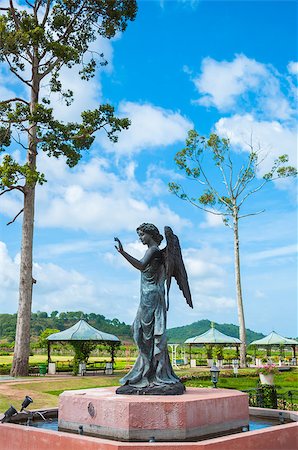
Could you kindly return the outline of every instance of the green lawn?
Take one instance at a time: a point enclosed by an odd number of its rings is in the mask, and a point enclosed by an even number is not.
[[[34,402],[32,406],[34,409],[39,408],[54,407],[58,406],[58,395],[65,390],[72,390],[90,388],[114,386],[119,385],[119,379],[125,374],[120,372],[119,372],[114,375],[104,376],[106,375],[79,377],[61,377],[60,379],[54,378],[40,377],[36,378],[30,377],[19,382],[0,383],[0,412],[4,411],[12,404],[18,409],[26,394],[32,397]]]
[[[246,369],[242,370],[239,370],[239,377],[234,377],[231,370],[229,377],[228,371],[224,371],[220,374],[217,386],[219,388],[225,388],[241,390],[241,391],[258,388],[259,377],[254,369]],[[288,372],[283,372],[276,374],[274,378],[275,386],[278,394],[286,394],[286,398],[288,398],[287,394],[289,391],[293,391],[293,403],[298,404],[298,370],[293,368]],[[185,385],[189,387],[211,387],[211,382],[208,378],[206,372],[195,374],[196,378],[186,381]]]
[[[41,355],[34,355],[29,357],[29,363],[35,365],[33,364],[37,364],[47,362],[47,355],[43,354]],[[55,355],[50,357],[53,362],[60,361],[68,361],[73,359],[73,355],[59,356],[55,356]],[[0,356],[0,365],[3,364],[11,364],[13,359],[13,355],[8,355],[6,356]],[[109,361],[111,357],[94,357],[90,356],[89,361]]]
[[[241,374],[237,377],[232,376],[228,377],[219,376],[219,380],[218,385],[219,388],[231,388],[241,390],[256,388],[258,384],[259,378],[257,375],[243,376]],[[274,379],[276,387],[278,391],[285,392],[292,389],[298,389],[297,380],[298,382],[298,375],[297,371],[293,372],[286,372],[275,375]],[[186,382],[186,386],[191,386],[195,387],[202,386],[211,386],[211,381],[204,378],[201,380],[199,376],[197,379],[191,380]]]
[[[125,371],[116,371],[112,376],[101,374],[97,376],[75,377],[67,377],[61,376],[60,378],[46,377],[28,377],[24,380],[9,382],[10,383],[0,382],[0,412],[5,411],[12,403],[18,410],[25,395],[31,396],[34,401],[32,408],[37,408],[56,407],[58,404],[58,397],[60,393],[66,390],[113,386],[119,385],[119,379],[124,375]],[[240,369],[238,377],[233,376],[232,370],[221,370],[219,378],[218,387],[244,390],[256,388],[258,383],[258,376],[255,369]],[[208,368],[202,368],[190,369],[182,368],[176,372],[180,377],[187,376],[196,377],[186,382],[186,387],[211,387],[210,373]],[[298,373],[297,369],[292,368],[290,372],[283,372],[275,375],[275,382],[278,393],[283,393],[297,389]],[[294,403],[298,403],[298,391],[294,399]],[[39,358],[37,362],[41,362],[39,355],[34,358]],[[63,358],[59,356],[59,361]]]

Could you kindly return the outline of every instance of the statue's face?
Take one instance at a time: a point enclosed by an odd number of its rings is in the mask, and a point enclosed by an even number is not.
[[[144,245],[148,245],[150,241],[152,238],[153,237],[149,234],[141,230],[139,230],[138,233],[140,240]]]

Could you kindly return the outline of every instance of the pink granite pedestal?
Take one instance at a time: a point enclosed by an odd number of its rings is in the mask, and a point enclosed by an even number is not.
[[[247,394],[238,391],[222,389],[188,388],[185,394],[176,396],[133,396],[115,394],[116,388],[99,388],[85,390],[67,391],[60,395],[58,420],[59,430],[79,432],[79,425],[83,427],[84,434],[126,441],[147,441],[153,436],[158,441],[182,441],[196,438],[200,439],[236,431],[249,424],[249,414]]]

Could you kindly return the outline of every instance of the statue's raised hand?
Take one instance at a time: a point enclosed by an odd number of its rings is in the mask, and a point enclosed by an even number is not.
[[[115,245],[116,250],[120,253],[123,252],[123,247],[121,241],[118,239],[120,238],[114,237],[114,241],[115,241],[119,244],[117,245],[119,246]]]

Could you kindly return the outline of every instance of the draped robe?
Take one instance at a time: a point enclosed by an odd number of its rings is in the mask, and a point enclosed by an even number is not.
[[[137,314],[132,326],[134,339],[139,349],[139,353],[136,361],[130,372],[121,379],[120,383],[142,388],[155,385],[173,384],[179,382],[179,378],[174,374],[170,361],[167,347],[166,330],[166,313],[165,290],[165,273],[164,258],[162,253],[157,246],[155,247],[153,256],[148,264],[141,273],[140,303]]]

